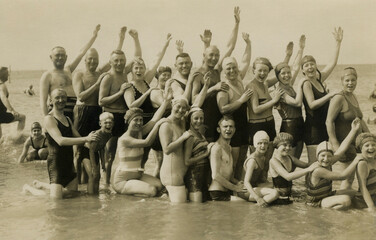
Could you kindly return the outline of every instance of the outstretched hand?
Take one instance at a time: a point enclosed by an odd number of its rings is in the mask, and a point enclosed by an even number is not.
[[[135,39],[138,38],[138,31],[134,29],[132,29],[129,31],[129,35],[133,38]]]
[[[212,38],[212,33],[209,29],[205,29],[203,35],[200,35],[200,37],[202,41],[203,42],[208,45],[210,45]]]
[[[101,27],[101,26],[99,23],[94,30],[93,33],[94,36],[97,36],[98,33]]]
[[[240,21],[240,9],[237,5],[234,9],[234,14],[235,22],[238,24]]]
[[[128,27],[124,26],[120,29],[119,37],[121,38],[125,38],[125,34],[127,30],[127,28]]]
[[[333,34],[333,35],[335,39],[338,43],[342,43],[341,42],[343,39],[343,31],[341,27],[337,27],[339,28],[335,28]]]
[[[361,121],[360,118],[356,118],[352,121],[351,126],[351,128],[357,130],[357,131],[359,130],[361,125]]]
[[[291,56],[293,52],[294,43],[292,42],[293,41],[289,42],[286,48],[286,55],[287,55]]]
[[[176,40],[176,48],[180,54],[181,53],[184,52],[184,42],[181,40]]]
[[[247,44],[250,44],[251,42],[249,38],[249,34],[244,32],[243,31],[242,36],[244,40]]]
[[[299,41],[299,45],[300,49],[304,49],[305,47],[306,37],[303,33],[303,36],[302,34]]]
[[[171,33],[168,33],[167,36],[166,40],[166,44],[169,44],[172,39],[172,37]]]

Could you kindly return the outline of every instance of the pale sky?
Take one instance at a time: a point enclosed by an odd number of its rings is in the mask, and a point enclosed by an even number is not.
[[[0,65],[9,66],[16,70],[31,69],[47,69],[52,67],[49,57],[51,48],[58,45],[65,47],[68,55],[69,64],[92,35],[93,30],[98,22],[102,26],[97,39],[93,46],[99,51],[101,63],[108,60],[110,52],[116,47],[120,26],[127,26],[138,30],[143,51],[143,56],[147,64],[153,62],[155,54],[162,48],[167,33],[172,33],[173,39],[161,64],[172,66],[176,55],[175,40],[180,39],[185,42],[185,51],[190,53],[196,67],[201,63],[203,46],[199,36],[205,29],[211,29],[213,36],[212,44],[217,45],[223,52],[234,23],[233,8],[238,5],[241,9],[241,21],[237,46],[233,55],[239,59],[241,58],[245,45],[240,32],[249,32],[252,45],[252,60],[259,56],[268,57],[274,65],[283,59],[285,46],[290,41],[294,41],[296,48],[301,34],[305,34],[307,38],[305,53],[315,56],[319,64],[326,64],[333,54],[335,43],[332,34],[334,27],[341,26],[344,30],[344,37],[338,64],[359,64],[376,63],[376,2],[372,0],[226,0],[140,0],[136,1],[122,0],[0,0]],[[133,43],[127,33],[123,49],[129,58],[133,55]],[[78,68],[84,68],[82,63]]]

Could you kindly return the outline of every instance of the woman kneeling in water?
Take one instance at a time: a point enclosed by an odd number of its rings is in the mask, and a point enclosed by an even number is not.
[[[158,132],[159,127],[165,120],[163,119],[158,121],[162,116],[166,108],[167,104],[171,99],[171,94],[169,94],[153,117],[147,124],[143,125],[143,111],[138,108],[132,108],[127,111],[124,117],[128,125],[128,130],[118,139],[118,155],[120,163],[115,172],[114,176],[113,187],[116,192],[122,194],[134,194],[145,195],[151,197],[155,196],[162,187],[160,180],[152,176],[143,173],[145,169],[141,168],[141,163],[144,151],[144,147],[150,146],[153,142]],[[149,134],[144,140],[143,138],[148,132]]]

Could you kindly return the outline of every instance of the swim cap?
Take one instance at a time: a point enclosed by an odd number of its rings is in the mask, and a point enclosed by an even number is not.
[[[194,112],[203,111],[202,109],[196,106],[192,106],[189,112],[189,114],[193,114]]]
[[[355,142],[356,146],[360,151],[361,149],[365,143],[371,141],[375,141],[376,143],[376,136],[373,134],[368,132],[366,133],[362,133],[358,135]]]
[[[186,107],[190,107],[189,106],[188,100],[184,97],[183,96],[179,96],[175,98],[172,100],[172,108],[175,104],[180,103],[182,103],[186,105]]]
[[[309,55],[307,55],[303,57],[301,61],[301,66],[303,69],[303,65],[308,62],[314,62],[316,65],[316,61],[313,56]]]
[[[138,116],[142,116],[143,114],[143,110],[139,108],[138,108],[134,107],[136,108],[131,108],[128,110],[127,111],[124,117],[125,121],[129,124],[134,118]]]
[[[320,143],[317,147],[316,152],[316,156],[317,156],[322,152],[332,152],[330,153],[334,154],[334,151],[332,146],[330,142],[326,141],[324,141]]]
[[[285,143],[287,143],[292,144],[293,140],[293,136],[291,134],[283,132],[279,132],[281,133],[278,133],[273,142],[273,144],[274,148],[278,148],[281,145]]]
[[[42,127],[40,123],[38,122],[34,122],[33,124],[32,122],[31,129],[31,130],[36,129],[42,129]]]
[[[99,115],[99,119],[100,121],[110,118],[113,120],[114,118],[113,114],[109,112],[104,112]]]
[[[348,75],[352,75],[356,77],[357,79],[357,73],[355,68],[351,67],[348,67],[343,70],[342,78]]]
[[[267,66],[268,66],[270,72],[273,68],[273,67],[269,60],[266,58],[262,57],[258,57],[253,63],[253,69],[257,68],[256,67],[256,64],[263,64]]]
[[[290,68],[290,67],[287,63],[283,62],[280,63],[276,66],[274,70],[275,70],[275,73],[278,80],[279,80],[278,74],[279,75],[282,69],[287,67]]]
[[[234,63],[238,69],[238,64],[236,59],[233,57],[227,57],[223,59],[222,64],[222,68],[224,69],[226,65],[231,64],[229,63]]]
[[[261,140],[265,140],[269,142],[270,140],[269,136],[268,135],[265,131],[257,131],[253,137],[253,141],[255,148],[257,144],[257,143],[261,141]]]

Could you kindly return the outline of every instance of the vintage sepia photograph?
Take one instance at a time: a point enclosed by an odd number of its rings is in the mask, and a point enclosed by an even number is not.
[[[344,240],[375,239],[376,232],[376,5],[374,0],[131,0],[0,0],[0,239],[5,240],[43,240],[92,239],[161,240],[295,239],[299,240],[334,239]]]

